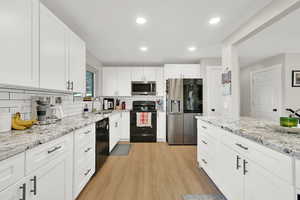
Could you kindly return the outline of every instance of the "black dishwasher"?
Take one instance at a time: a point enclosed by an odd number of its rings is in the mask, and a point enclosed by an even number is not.
[[[109,120],[108,118],[104,118],[103,120],[97,122],[96,125],[96,167],[96,172],[101,169],[101,168],[105,162],[109,154]]]

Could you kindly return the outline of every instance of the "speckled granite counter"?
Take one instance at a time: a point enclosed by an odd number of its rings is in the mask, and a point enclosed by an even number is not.
[[[110,114],[104,115],[89,114],[87,118],[83,118],[82,115],[78,115],[67,117],[60,121],[55,124],[38,126],[34,126],[30,129],[23,131],[13,131],[5,133],[0,133],[0,161],[4,160],[17,154],[25,151],[41,144],[43,144],[63,136],[72,132],[76,130],[101,120],[105,117],[107,117],[116,113],[122,112],[124,111],[114,111]]]
[[[216,126],[226,130],[235,134],[253,141],[263,145],[267,147],[277,151],[294,157],[300,160],[300,134],[293,134],[278,132],[270,127],[275,123],[264,121],[258,120],[253,118],[241,117],[240,120],[227,119],[215,117],[195,117],[198,119]]]

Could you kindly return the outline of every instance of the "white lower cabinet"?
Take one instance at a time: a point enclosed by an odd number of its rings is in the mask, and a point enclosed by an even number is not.
[[[295,200],[295,189],[294,182],[292,178],[294,173],[293,166],[293,159],[285,155],[247,140],[247,139],[234,135],[231,133],[219,128],[214,127],[198,119],[198,133],[197,158],[199,164],[215,183],[228,200],[272,200]]]
[[[166,142],[166,112],[157,112],[157,141],[160,142]]]
[[[95,149],[96,145],[95,138],[95,124],[93,124],[79,130],[75,131],[74,138],[74,176],[73,195],[73,199],[76,199],[79,194],[86,185],[92,176],[95,172]]]
[[[6,189],[0,192],[0,199],[3,200],[25,200],[29,199],[28,196],[28,192],[27,194],[28,189],[27,186],[29,182],[25,177],[18,182]]]
[[[129,141],[130,139],[130,112],[122,112],[121,115],[121,125],[120,129],[121,131],[121,135],[120,140],[123,141]]]
[[[109,122],[110,126],[109,131],[109,152],[111,152],[118,143],[120,141],[122,129],[121,122],[121,113],[114,113],[116,114],[112,114],[109,118]]]

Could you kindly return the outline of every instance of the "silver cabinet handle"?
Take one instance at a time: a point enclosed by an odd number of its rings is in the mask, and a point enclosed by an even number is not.
[[[204,159],[200,159],[206,164],[207,164],[207,161]]]
[[[236,142],[236,146],[237,146],[245,150],[248,150],[249,148],[245,146],[241,145],[243,144],[237,143]]]
[[[86,135],[89,134],[91,131],[90,130],[83,133]]]
[[[25,182],[22,186],[21,185],[19,189],[23,190],[22,191],[22,198],[19,199],[22,200],[26,200],[26,185]]]
[[[204,126],[200,126],[204,129],[206,129],[208,128]]]
[[[70,81],[68,79],[67,84],[67,90],[70,90]]]
[[[33,189],[29,191],[32,193],[36,196],[37,194],[37,177],[35,176],[31,179],[29,180],[33,182]]]
[[[248,172],[247,167],[248,162],[245,160],[243,160],[243,173],[245,176]]]
[[[236,161],[236,169],[239,170],[241,166],[240,163],[241,157],[238,155],[237,154]]]
[[[209,143],[205,142],[207,141],[201,140],[203,144],[207,145]]]
[[[90,147],[86,149],[85,152],[85,153],[89,152],[92,148]]]
[[[71,85],[71,89],[73,92],[74,86],[74,82],[72,80]]]
[[[87,171],[84,175],[86,176],[90,173],[91,169],[87,170]]]
[[[62,146],[58,146],[54,148],[53,149],[48,151],[48,154],[50,154],[62,148]]]

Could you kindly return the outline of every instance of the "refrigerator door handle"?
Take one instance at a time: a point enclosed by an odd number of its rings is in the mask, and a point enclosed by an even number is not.
[[[181,112],[181,101],[178,101],[178,112]]]

